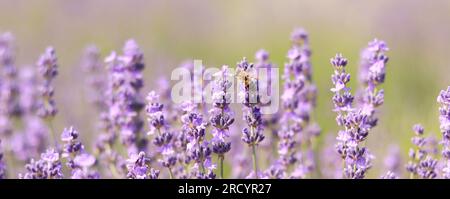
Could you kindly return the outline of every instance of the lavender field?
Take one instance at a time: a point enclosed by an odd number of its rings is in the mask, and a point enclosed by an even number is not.
[[[157,0],[107,1],[55,1],[16,1],[0,0],[0,179],[208,179],[241,178],[276,179],[336,178],[353,179],[372,178],[395,179],[450,179],[450,39],[450,2],[437,0],[432,3],[417,0],[381,1],[267,1],[161,1]]]

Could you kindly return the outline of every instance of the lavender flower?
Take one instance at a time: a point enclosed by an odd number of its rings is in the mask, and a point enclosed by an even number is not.
[[[279,122],[285,124],[278,132],[278,136],[280,140],[278,146],[278,153],[280,157],[278,161],[286,169],[291,165],[298,163],[295,167],[295,171],[289,176],[296,178],[303,178],[315,168],[311,143],[312,139],[320,130],[316,132],[318,126],[310,122],[311,114],[316,102],[316,88],[312,81],[312,70],[310,61],[311,51],[309,47],[309,42],[307,33],[302,29],[295,29],[291,35],[292,45],[288,52],[287,57],[290,61],[285,64],[285,68],[283,77],[284,81],[284,90],[281,97],[282,101],[283,113]],[[299,150],[298,148],[306,148],[306,151]],[[307,147],[302,147],[303,144]]]
[[[204,121],[203,116],[195,110],[198,108],[191,102],[185,102],[183,107],[183,113],[185,113],[181,116],[182,126],[182,132],[186,137],[187,144],[186,146],[186,150],[188,153],[187,159],[196,162],[190,175],[202,179],[215,178],[213,171],[215,169],[215,165],[211,161],[211,155],[213,151],[219,149],[211,149],[210,145],[206,139],[206,130],[208,123]]]
[[[82,68],[87,76],[87,84],[89,87],[88,94],[90,101],[94,104],[98,111],[102,112],[107,109],[107,104],[105,98],[105,90],[107,86],[106,80],[102,70],[103,66],[101,62],[99,49],[95,46],[91,45],[91,46],[86,47],[83,58],[82,63]]]
[[[361,58],[359,72],[359,78],[360,82],[371,87],[375,86],[384,82],[385,78],[385,65],[388,61],[388,57],[384,53],[388,51],[389,49],[384,41],[379,40],[374,38],[368,45],[361,53]]]
[[[295,52],[299,53],[298,60],[291,60],[290,62],[295,65],[299,65],[296,67],[301,70],[296,72],[300,77],[296,77],[295,72],[293,77],[303,79],[304,84],[303,89],[299,91],[297,105],[295,112],[298,117],[302,127],[301,132],[297,133],[297,140],[299,140],[299,145],[305,146],[303,151],[299,151],[297,155],[298,163],[296,170],[300,172],[293,172],[301,175],[293,175],[293,177],[304,178],[307,174],[312,173],[315,168],[314,152],[312,146],[314,138],[320,134],[320,127],[311,121],[312,113],[316,105],[317,89],[312,79],[312,65],[310,60],[312,53],[309,44],[309,37],[306,31],[301,28],[296,28],[291,35],[292,46],[290,50],[295,56]]]
[[[363,114],[367,115],[368,124],[368,128],[370,129],[376,126],[378,119],[376,115],[376,108],[380,106],[384,103],[384,90],[377,88],[385,81],[385,77],[386,65],[388,61],[388,57],[384,54],[388,49],[384,41],[376,40],[371,41],[368,46],[363,52],[359,76],[360,74],[360,79],[365,87],[358,99],[359,105],[362,110]]]
[[[263,176],[270,179],[282,179],[286,178],[286,174],[287,175],[282,165],[279,164],[281,163],[275,163],[277,164],[273,164],[264,172]]]
[[[384,165],[387,171],[395,175],[396,176],[400,176],[402,172],[401,171],[403,170],[401,153],[400,152],[400,148],[396,145],[389,147],[387,156],[384,159]]]
[[[40,79],[41,81],[38,90],[40,95],[40,99],[37,106],[37,115],[38,115],[47,122],[47,126],[49,127],[50,135],[52,138],[55,147],[58,148],[58,140],[56,136],[52,126],[52,122],[54,118],[58,111],[56,107],[54,96],[54,89],[52,85],[53,82],[58,73],[58,69],[57,59],[55,51],[53,47],[47,47],[46,51],[40,57],[37,63],[38,71],[40,75]]]
[[[73,167],[71,179],[98,179],[100,178],[100,174],[96,171],[91,168],[96,164],[96,159],[94,156],[84,152],[76,156],[73,160]]]
[[[127,167],[128,171],[127,178],[132,179],[157,179],[159,175],[159,170],[156,170],[152,168],[149,168],[150,160],[150,159],[146,157],[145,152],[141,152],[138,154],[131,154],[128,160],[127,161]]]
[[[14,38],[11,33],[0,33],[0,65],[1,69],[0,80],[0,135],[4,136],[4,138],[8,138],[14,132],[14,127],[11,120],[15,118],[20,117],[21,113],[20,104],[18,99],[20,90],[17,79],[17,69],[14,62]]]
[[[243,110],[244,114],[243,118],[247,125],[243,130],[242,140],[252,148],[252,153],[254,169],[254,176],[259,179],[258,162],[256,152],[256,148],[258,144],[264,140],[262,121],[262,115],[260,107],[260,101],[258,79],[255,74],[255,70],[252,63],[247,62],[246,58],[242,58],[244,59],[237,64],[237,76],[242,80],[241,89],[241,96],[243,96],[244,102],[243,101],[244,106]]]
[[[443,150],[442,151],[442,155],[444,163],[443,173],[443,177],[447,179],[450,179],[450,85],[446,90],[442,90],[439,95],[437,99],[438,103],[440,103],[440,109],[439,107],[440,114],[439,118],[440,124],[440,129],[442,133],[443,138],[442,139]]]
[[[15,66],[14,59],[14,38],[12,34],[8,32],[0,34],[0,66],[2,66],[2,79],[1,88],[2,86],[0,97],[1,112],[5,112],[8,117],[19,117],[21,114],[21,108],[19,102],[19,94],[20,90],[17,77],[18,71]]]
[[[414,144],[416,149],[410,148],[409,153],[410,160],[405,167],[410,174],[410,178],[420,177],[424,179],[434,178],[438,175],[435,170],[436,168],[437,161],[432,158],[428,153],[428,151],[423,148],[426,143],[426,139],[423,135],[424,133],[424,129],[422,125],[418,124],[413,126],[413,130],[416,135],[411,139],[413,144]]]
[[[322,150],[319,161],[321,162],[320,167],[321,174],[324,178],[331,179],[338,179],[343,177],[341,158],[339,154],[336,151],[335,145],[336,141],[335,136],[332,134],[327,134],[324,145],[325,146],[327,146]]]
[[[156,91],[156,93],[160,94],[160,102],[166,105],[165,106],[164,108],[167,116],[166,121],[167,125],[178,125],[175,123],[179,122],[180,112],[181,112],[179,108],[177,105],[172,103],[171,93],[172,91],[170,80],[163,76],[156,81],[156,85],[158,85],[158,87]],[[184,66],[186,65],[182,65],[182,67]]]
[[[84,146],[78,139],[79,135],[78,131],[72,127],[64,129],[61,135],[61,139],[64,143],[63,147],[63,151],[61,157],[67,159],[66,163],[67,167],[71,170],[71,179],[96,179],[100,178],[99,173],[90,168],[96,163],[95,157],[89,154],[85,151]]]
[[[110,84],[108,89],[109,103],[109,119],[115,130],[119,132],[121,140],[129,152],[135,153],[138,150],[142,150],[146,148],[146,139],[140,134],[144,124],[140,116],[140,112],[144,108],[145,104],[140,93],[143,86],[142,70],[144,70],[143,55],[137,44],[134,40],[127,40],[123,49],[123,55],[118,57],[114,51],[106,60],[109,67],[109,80]]]
[[[230,136],[229,131],[230,126],[234,123],[234,114],[229,106],[231,102],[231,95],[229,90],[232,85],[232,80],[229,79],[233,77],[228,70],[228,66],[223,66],[220,72],[219,72],[214,75],[216,79],[215,80],[213,86],[213,108],[209,111],[210,115],[210,123],[214,128],[212,132],[213,137],[211,141],[212,147],[213,152],[218,155],[220,163],[220,170],[221,178],[223,178],[223,162],[226,154],[231,148],[231,143],[227,140]]]
[[[148,120],[150,126],[150,130],[147,135],[153,135],[156,131],[157,134],[152,142],[159,148],[159,152],[161,153],[161,157],[159,160],[163,167],[167,167],[171,178],[174,178],[173,174],[172,169],[176,164],[177,160],[173,145],[173,133],[169,130],[164,118],[163,109],[163,104],[159,103],[159,96],[152,90],[147,96],[147,101],[148,103],[146,109]]]
[[[394,173],[390,171],[387,172],[387,173],[380,177],[383,179],[398,179],[398,176]]]
[[[77,130],[72,127],[69,128],[65,128],[62,133],[61,135],[61,139],[64,144],[63,147],[63,151],[61,156],[64,158],[68,158],[69,160],[68,166],[70,167],[73,163],[73,162],[72,158],[79,153],[84,150],[84,148],[83,144],[79,141],[78,140],[79,134]]]
[[[271,63],[269,59],[270,57],[268,52],[263,49],[259,49],[255,54],[255,68],[258,70],[265,70],[267,74],[258,74],[258,78],[259,87],[261,92],[265,92],[265,95],[272,96],[272,85],[273,87],[272,77],[274,74],[274,64]],[[274,114],[268,115],[263,115],[262,122],[263,129],[267,129],[270,133],[266,138],[266,142],[261,143],[260,148],[262,150],[268,154],[272,154],[271,152],[277,143],[277,132],[280,127],[279,124],[280,115],[279,112]],[[272,101],[265,103],[261,103],[261,107],[268,106],[272,105]],[[273,161],[273,157],[268,157],[267,162],[269,163]],[[276,168],[279,166],[274,164],[272,168]],[[259,75],[266,75],[266,78],[259,76]]]
[[[25,169],[26,167],[27,172],[24,174],[19,174],[19,178],[26,179],[60,179],[64,177],[62,171],[62,165],[60,161],[60,156],[58,152],[56,150],[52,149],[47,149],[47,151],[46,152],[41,154],[41,159],[37,161],[33,159],[30,160],[30,163],[26,164]]]
[[[57,58],[53,47],[48,47],[45,52],[45,53],[41,55],[37,63],[39,73],[43,82],[39,89],[41,97],[41,101],[39,105],[38,111],[38,115],[45,119],[53,118],[57,113],[57,109],[55,104],[54,95],[54,89],[52,85],[53,80],[57,76],[58,72],[57,67],[58,69]]]
[[[333,99],[333,103],[335,107],[334,111],[338,113],[336,120],[338,125],[344,127],[344,130],[339,130],[337,138],[338,142],[336,146],[338,152],[344,161],[344,176],[348,178],[359,179],[364,178],[366,173],[371,167],[371,160],[373,157],[370,153],[367,148],[358,145],[367,138],[368,134],[367,116],[363,114],[361,110],[352,108],[353,97],[349,91],[351,89],[346,85],[350,80],[350,74],[347,73],[345,69],[347,61],[341,54],[337,54],[330,62],[334,68],[334,73],[332,76],[332,81],[334,86],[331,90],[334,94]]]
[[[424,160],[420,161],[417,170],[417,172],[420,177],[424,179],[433,179],[437,177],[436,168],[437,164],[437,160],[436,160],[429,156],[427,156]]]
[[[174,150],[177,155],[177,159],[180,164],[178,168],[179,169],[175,169],[174,174],[180,178],[185,179],[189,178],[189,166],[192,160],[189,152],[187,148],[190,141],[188,136],[193,129],[197,130],[195,125],[198,120],[193,118],[197,118],[196,105],[189,101],[185,101],[187,102],[183,102],[179,108],[181,108],[182,113],[181,117],[177,115],[177,118],[180,118],[182,127],[181,128],[176,135],[174,141]]]

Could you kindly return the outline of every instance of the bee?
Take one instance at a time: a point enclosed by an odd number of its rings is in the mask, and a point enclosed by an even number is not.
[[[249,64],[249,65],[243,68],[239,67],[237,68],[236,73],[236,77],[238,80],[239,81],[243,82],[244,86],[245,89],[246,87],[246,91],[253,83],[254,85],[257,80],[257,76],[254,73],[254,71],[253,64]]]

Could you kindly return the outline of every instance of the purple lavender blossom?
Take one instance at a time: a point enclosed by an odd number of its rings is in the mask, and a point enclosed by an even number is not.
[[[273,83],[272,77],[274,74],[274,68],[276,67],[272,62],[271,64],[269,53],[263,49],[259,49],[255,54],[255,68],[260,72],[260,70],[265,70],[266,74],[262,74],[258,73],[258,79],[259,86],[261,94],[271,97],[273,96],[272,89]],[[268,137],[266,135],[266,141],[260,144],[260,150],[267,154],[272,154],[273,147],[276,147],[278,134],[278,130],[280,127],[279,123],[280,117],[280,112],[269,115],[263,115],[262,122],[262,126],[270,132]],[[272,101],[268,101],[267,103],[261,103],[261,107],[268,106],[272,105]],[[275,157],[270,156],[266,159],[268,163],[273,162]],[[279,166],[274,164],[272,168],[276,168]],[[266,75],[264,76],[260,76],[259,75]]]
[[[40,118],[35,114],[39,106],[39,94],[36,85],[38,84],[36,71],[30,67],[26,67],[20,70],[19,76],[20,90],[19,103],[22,111],[21,118],[22,127],[14,136],[11,141],[14,144],[11,144],[14,155],[18,160],[26,161],[34,157],[39,156],[40,152],[44,151],[47,146],[48,134],[48,129]]]
[[[243,110],[243,118],[247,125],[243,130],[242,140],[252,148],[252,152],[254,171],[254,177],[259,178],[258,162],[256,154],[256,148],[260,142],[264,140],[262,121],[262,115],[260,107],[260,101],[258,79],[255,73],[255,69],[253,68],[253,64],[247,62],[246,58],[242,58],[244,59],[237,64],[237,75],[242,81],[241,87],[241,91],[240,95],[243,96],[244,101],[243,104],[244,105]]]
[[[177,159],[180,164],[179,164],[178,168],[174,170],[174,175],[180,177],[178,178],[186,179],[190,178],[189,166],[192,160],[190,153],[187,149],[189,142],[190,142],[188,134],[190,134],[191,130],[197,130],[195,126],[198,120],[192,118],[197,118],[195,111],[196,111],[197,106],[190,101],[186,101],[181,104],[180,108],[182,113],[181,117],[177,115],[177,118],[180,118],[182,127],[178,132],[175,137],[174,144],[174,150],[177,155]]]
[[[389,147],[387,156],[384,159],[384,165],[388,173],[385,174],[391,173],[395,175],[396,176],[401,176],[401,175],[403,168],[402,159],[400,151],[400,148],[396,145]]]
[[[14,44],[14,38],[12,34],[7,32],[0,35],[0,66],[2,67],[1,76],[2,78],[0,98],[0,110],[9,117],[19,117],[21,114],[21,108],[19,102],[19,95],[20,89],[17,78],[18,72],[17,68],[15,67]]]
[[[360,57],[361,57],[360,63],[359,74],[359,79],[362,84],[367,85],[378,81],[383,84],[385,76],[385,70],[384,66],[388,60],[384,53],[388,51],[389,49],[384,41],[379,40],[375,39],[370,42],[366,48],[362,50]]]
[[[37,161],[33,159],[30,160],[30,161],[25,167],[27,171],[25,174],[19,174],[19,178],[26,179],[61,179],[64,177],[62,171],[62,166],[59,153],[56,150],[52,149],[47,149],[47,151],[41,154],[41,159]]]
[[[45,53],[41,55],[37,63],[39,74],[41,75],[42,83],[39,89],[41,97],[41,100],[38,108],[38,112],[37,112],[39,116],[45,119],[50,120],[57,114],[57,110],[54,98],[54,89],[52,85],[53,81],[58,73],[58,69],[57,59],[55,51],[53,47],[48,47],[45,52]]]
[[[172,88],[171,84],[170,79],[168,79],[164,76],[163,76],[156,80],[156,85],[158,85],[158,87],[156,91],[156,93],[160,94],[160,102],[166,105],[165,106],[164,108],[167,116],[166,121],[167,125],[176,125],[177,122],[179,122],[180,112],[181,112],[179,108],[177,105],[172,103],[171,92],[172,92]],[[181,67],[186,67],[185,64],[182,64]]]
[[[159,151],[161,154],[159,161],[163,167],[167,167],[171,178],[174,178],[173,174],[172,169],[177,162],[177,158],[175,153],[173,140],[173,134],[170,130],[166,124],[164,117],[163,110],[164,105],[159,102],[159,96],[152,90],[147,96],[147,102],[146,111],[150,128],[150,131],[146,134],[151,135],[158,133],[154,138],[153,143],[157,146]]]
[[[194,103],[191,101],[185,101],[177,108],[181,115],[182,116],[177,116],[181,122],[181,128],[178,132],[174,141],[174,148],[177,154],[177,158],[180,163],[174,174],[180,178],[185,179],[194,177],[197,178],[205,178],[216,177],[210,174],[210,170],[206,170],[205,164],[212,164],[207,162],[207,161],[211,162],[210,159],[211,152],[213,152],[212,147],[206,139],[206,129],[209,125],[201,113],[205,107],[203,103]],[[191,169],[191,163],[195,162]],[[208,150],[204,153],[202,153],[203,150]],[[199,146],[203,146],[200,149]]]
[[[417,170],[417,172],[420,177],[424,179],[433,179],[437,177],[436,168],[438,161],[429,156],[427,156],[424,160],[420,161]]]
[[[223,177],[223,162],[226,154],[231,148],[231,142],[227,140],[230,136],[229,129],[234,121],[234,114],[229,106],[231,102],[231,95],[229,91],[233,84],[231,80],[232,76],[229,71],[228,66],[223,66],[220,72],[214,74],[215,78],[216,78],[213,84],[213,108],[209,112],[211,116],[209,120],[211,124],[214,128],[212,132],[213,137],[211,141],[212,147],[213,152],[218,155],[220,164],[220,173],[222,179]]]
[[[367,115],[368,124],[370,129],[376,126],[378,119],[376,115],[376,108],[380,106],[384,103],[384,90],[378,88],[385,80],[386,65],[388,61],[388,57],[384,54],[388,49],[385,42],[375,39],[370,42],[367,48],[363,50],[362,59],[360,67],[360,79],[364,86],[365,87],[358,97],[359,106],[362,110],[363,114]]]
[[[38,156],[40,151],[44,151],[47,143],[46,142],[48,135],[48,131],[46,126],[42,122],[39,118],[31,116],[25,116],[24,119],[25,124],[23,132],[19,132],[14,135],[11,140],[11,149],[13,153],[15,158],[22,161],[26,161],[34,157]]]
[[[185,113],[181,116],[182,126],[182,132],[186,137],[187,144],[186,145],[186,150],[188,154],[187,159],[195,162],[193,169],[190,175],[199,178],[204,179],[215,178],[215,174],[213,173],[213,169],[215,169],[215,165],[211,162],[211,155],[214,149],[210,149],[212,148],[206,139],[206,130],[208,123],[204,121],[203,116],[195,110],[197,110],[196,105],[191,102],[185,102],[183,106],[183,113]]]
[[[123,143],[131,150],[136,150],[134,149],[130,149],[131,145],[135,145],[140,150],[146,149],[146,139],[140,134],[144,123],[140,115],[141,110],[144,108],[145,104],[141,95],[140,92],[143,86],[142,70],[144,70],[143,55],[137,44],[134,40],[127,40],[123,49],[123,55],[118,58],[123,64],[125,71],[125,85],[121,88],[120,97],[123,98],[124,107],[123,108],[124,120],[121,126],[121,138]]]
[[[79,141],[78,140],[79,134],[77,130],[72,127],[68,128],[65,128],[62,133],[61,135],[61,139],[64,144],[61,156],[64,158],[69,158],[69,167],[73,164],[72,159],[75,155],[84,150],[84,148],[83,144]]]
[[[14,126],[11,121],[11,120],[15,118],[20,117],[21,113],[20,105],[18,99],[20,90],[17,80],[17,69],[14,62],[14,38],[11,33],[0,33],[0,73],[0,135],[4,138],[9,138],[14,130]]]
[[[440,114],[439,118],[440,124],[440,129],[442,133],[442,144],[443,146],[442,155],[444,163],[443,162],[444,166],[442,170],[443,172],[443,177],[447,179],[450,179],[450,85],[446,90],[442,90],[439,95],[437,99],[437,102],[441,104],[439,110]]]
[[[276,163],[274,164],[273,164],[265,171],[263,175],[267,178],[270,179],[282,179],[286,178],[286,174],[285,170],[282,165],[279,164],[281,163]]]
[[[146,157],[146,156],[145,152],[141,152],[138,154],[131,154],[128,160],[127,161],[127,170],[128,168],[127,178],[132,179],[157,179],[159,176],[159,170],[156,170],[152,168],[151,169],[149,165],[150,163],[150,159]]]
[[[88,94],[89,100],[94,104],[96,109],[101,112],[105,111],[107,108],[107,104],[105,98],[105,90],[107,87],[105,76],[102,72],[103,72],[103,65],[101,61],[99,49],[96,46],[93,45],[86,47],[82,61],[81,65],[83,69],[87,76],[86,82],[89,87]]]
[[[100,174],[96,171],[91,168],[96,164],[96,159],[94,156],[87,153],[82,153],[78,155],[73,159],[74,170],[73,168],[72,173],[71,179],[98,179],[100,178]]]
[[[348,178],[357,179],[364,178],[366,173],[371,167],[371,160],[373,157],[365,146],[364,148],[358,145],[367,138],[369,129],[367,123],[367,117],[361,110],[352,108],[353,97],[349,91],[351,89],[346,85],[350,80],[350,75],[346,71],[347,60],[340,54],[338,54],[330,61],[334,69],[334,73],[332,76],[332,81],[334,86],[331,90],[334,94],[333,99],[333,103],[335,107],[334,111],[338,113],[336,120],[338,125],[344,127],[344,130],[339,130],[337,138],[338,142],[336,146],[338,152],[344,161],[344,176]]]
[[[322,163],[318,166],[320,166],[321,176],[328,179],[339,179],[343,177],[342,165],[341,161],[342,161],[340,156],[336,151],[335,145],[336,141],[335,135],[331,134],[327,134],[325,139],[325,143],[324,144],[325,148],[323,148],[320,154],[320,159],[318,160]]]
[[[114,131],[120,132],[120,137],[121,141],[125,146],[129,152],[135,153],[136,151],[145,149],[147,141],[141,133],[144,123],[140,115],[141,110],[144,108],[145,104],[141,95],[140,92],[143,86],[142,70],[144,70],[143,55],[137,44],[134,40],[127,40],[123,49],[123,55],[119,56],[118,57],[114,51],[105,61],[107,62],[109,69],[109,80],[110,84],[107,92],[109,104],[109,119]]]
[[[84,146],[79,140],[78,142],[79,135],[78,131],[72,127],[64,129],[61,135],[61,139],[64,144],[63,147],[61,157],[66,159],[66,166],[70,169],[71,173],[71,179],[97,179],[100,177],[99,173],[90,168],[96,163],[95,157],[89,154],[85,151]]]
[[[299,79],[304,79],[304,84],[303,89],[299,91],[296,112],[300,119],[303,128],[300,133],[296,134],[299,141],[298,145],[304,146],[305,149],[297,153],[298,164],[296,170],[301,172],[293,172],[301,175],[293,175],[293,177],[299,178],[303,178],[310,173],[312,173],[315,168],[314,152],[312,146],[314,138],[320,134],[320,127],[311,121],[312,113],[316,105],[317,97],[317,89],[312,79],[312,70],[311,57],[312,53],[309,44],[309,37],[307,32],[301,28],[296,28],[291,35],[292,46],[290,51],[297,51],[301,55],[297,61],[291,61],[291,63],[297,62],[297,64],[301,65],[301,71],[297,71],[302,75]]]
[[[280,157],[277,162],[281,162],[285,169],[291,165],[295,164],[295,171],[289,175],[289,177],[298,178],[303,178],[314,169],[315,165],[314,155],[312,149],[312,138],[316,136],[319,128],[311,122],[311,115],[316,103],[316,88],[312,81],[312,66],[310,61],[311,51],[309,47],[309,42],[308,35],[304,29],[298,28],[293,31],[291,35],[292,46],[288,52],[287,57],[290,61],[285,64],[285,68],[283,77],[284,81],[284,90],[281,99],[282,99],[283,113],[280,120],[281,123],[285,124],[278,132],[278,136],[280,140],[278,147],[278,153]]]
[[[419,177],[424,179],[435,178],[437,177],[436,169],[437,161],[431,157],[428,153],[429,152],[423,148],[426,144],[426,138],[422,135],[424,135],[424,130],[423,125],[417,124],[413,126],[413,130],[416,135],[411,140],[416,149],[410,148],[409,153],[410,161],[406,164],[406,169],[410,174],[410,178],[414,178]]]
[[[398,179],[398,176],[394,173],[390,171],[387,172],[387,173],[380,177],[383,179]]]

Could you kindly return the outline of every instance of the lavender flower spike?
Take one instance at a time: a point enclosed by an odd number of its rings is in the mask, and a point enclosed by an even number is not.
[[[37,114],[46,121],[48,126],[50,130],[50,134],[53,138],[54,143],[56,148],[58,146],[58,142],[54,130],[52,126],[52,121],[56,114],[57,114],[57,110],[54,97],[54,89],[52,85],[53,81],[58,73],[58,69],[57,59],[55,51],[53,47],[48,47],[45,52],[45,53],[41,55],[37,63],[38,69],[41,79],[41,84],[39,88],[40,96],[41,98],[38,105]]]
[[[17,73],[17,69],[14,62],[14,38],[12,34],[8,32],[4,33],[0,33],[0,136],[4,136],[3,138],[9,137],[13,132],[13,125],[11,120],[21,116],[22,109],[21,111],[19,96],[20,92],[20,85],[18,84]]]
[[[237,64],[237,69],[236,73],[242,82],[240,93],[244,98],[243,104],[244,120],[247,125],[243,130],[242,140],[252,148],[252,152],[254,171],[254,176],[259,179],[260,175],[258,168],[258,162],[256,154],[256,148],[258,144],[264,140],[262,121],[262,115],[260,107],[259,88],[258,81],[253,64],[247,62],[246,58],[242,58],[244,59]]]
[[[128,40],[125,44],[123,50],[123,55],[118,56],[114,51],[105,61],[107,63],[109,71],[109,82],[107,95],[109,108],[108,120],[115,134],[119,132],[121,142],[127,149],[129,153],[135,153],[146,148],[147,142],[146,138],[141,134],[144,123],[140,115],[141,110],[146,106],[140,92],[143,86],[142,70],[144,69],[143,54],[134,40]],[[112,138],[117,135],[111,135]]]
[[[98,179],[100,178],[100,174],[96,171],[91,168],[96,164],[96,158],[92,155],[85,152],[75,156],[75,157],[73,161],[75,168],[73,169],[71,178],[74,179]]]
[[[143,79],[142,72],[145,66],[143,62],[143,54],[134,40],[130,39],[125,44],[123,50],[123,55],[118,57],[118,59],[123,65],[123,73],[125,82],[120,89],[119,94],[119,98],[121,99],[122,107],[122,119],[124,119],[121,123],[121,138],[124,145],[128,148],[129,152],[133,152],[137,149],[143,151],[146,147],[146,139],[141,133],[144,122],[140,116],[140,113],[145,106],[143,99],[139,91],[143,88]]]
[[[418,124],[413,126],[413,130],[416,135],[411,139],[413,144],[415,145],[415,149],[411,148],[409,152],[410,161],[407,163],[406,168],[410,175],[411,179],[418,177],[425,179],[436,178],[437,176],[436,169],[437,161],[431,157],[431,156],[428,152],[424,147],[426,143],[426,138],[422,135],[424,135],[424,129],[422,125]]]
[[[56,114],[57,110],[54,99],[54,89],[52,85],[54,79],[58,73],[58,69],[57,59],[55,51],[53,47],[48,47],[43,55],[42,54],[37,63],[39,73],[40,73],[43,83],[39,90],[41,93],[42,100],[38,110],[38,115],[45,119],[49,118],[53,118]]]
[[[183,115],[181,116],[182,126],[182,132],[186,137],[187,144],[186,145],[186,150],[188,154],[188,159],[196,162],[190,175],[202,179],[206,179],[215,178],[215,174],[211,171],[215,168],[215,165],[211,163],[211,157],[212,151],[210,146],[206,138],[206,128],[208,123],[204,121],[203,116],[195,110],[197,109],[196,105],[188,101],[183,104]]]
[[[347,60],[340,54],[338,54],[330,61],[334,69],[334,73],[332,76],[332,81],[334,86],[331,90],[334,94],[333,99],[333,103],[335,107],[334,111],[338,113],[336,120],[338,125],[344,127],[344,129],[339,131],[337,138],[338,142],[336,146],[338,152],[344,161],[344,176],[348,178],[357,179],[364,178],[366,173],[371,167],[371,160],[373,157],[369,152],[367,148],[358,145],[368,137],[367,116],[363,114],[361,110],[352,108],[353,97],[349,91],[351,89],[346,85],[350,80],[350,75],[346,71]]]
[[[301,70],[293,73],[297,73],[298,77],[293,77],[303,79],[304,86],[299,92],[297,106],[295,111],[299,119],[300,119],[302,128],[301,133],[298,133],[296,139],[299,140],[299,145],[304,146],[305,150],[301,150],[297,152],[297,159],[299,159],[297,167],[292,174],[292,177],[303,178],[308,174],[312,173],[315,168],[315,163],[313,147],[312,145],[315,137],[317,137],[320,133],[320,127],[312,121],[312,113],[316,105],[317,89],[312,79],[312,70],[311,57],[312,53],[309,44],[309,37],[306,31],[301,28],[296,28],[291,35],[292,46],[289,52],[294,52],[296,51],[300,54],[298,58],[290,61],[291,64],[296,65]]]
[[[90,168],[96,163],[95,157],[87,153],[84,149],[84,145],[78,140],[79,134],[73,127],[64,129],[61,135],[61,139],[64,143],[63,150],[61,157],[66,159],[66,163],[67,167],[71,170],[71,179],[96,179],[100,178],[99,173]]]
[[[229,106],[231,102],[231,95],[229,90],[232,85],[231,74],[229,73],[228,66],[223,66],[220,72],[215,74],[215,78],[213,90],[213,108],[208,112],[211,114],[210,118],[210,122],[214,128],[212,134],[213,134],[212,143],[213,152],[217,154],[219,158],[220,164],[220,170],[221,178],[223,178],[223,163],[225,156],[224,156],[231,148],[231,143],[226,139],[229,138],[229,127],[233,124],[234,120],[234,114]]]
[[[439,110],[440,114],[439,118],[440,124],[440,129],[442,133],[442,144],[443,146],[442,155],[444,163],[443,173],[443,177],[447,179],[450,179],[450,85],[446,90],[442,90],[439,95],[437,99],[438,103],[440,103],[440,107]]]
[[[46,150],[47,151],[41,154],[41,159],[37,161],[33,159],[30,160],[30,163],[26,164],[25,167],[27,171],[25,174],[19,174],[19,178],[26,179],[61,179],[64,177],[62,171],[62,165],[60,159],[60,154],[55,150],[51,148]]]
[[[163,167],[165,167],[168,169],[170,177],[174,178],[173,174],[172,169],[175,165],[177,161],[177,158],[174,150],[173,141],[173,133],[171,132],[166,124],[165,118],[163,112],[163,104],[159,103],[159,96],[152,90],[147,96],[147,101],[148,103],[146,109],[150,130],[147,135],[153,135],[156,131],[157,134],[152,142],[158,147],[159,152],[161,153],[161,157],[159,160]]]
[[[105,98],[105,89],[107,89],[107,85],[105,75],[101,72],[103,72],[103,65],[101,61],[99,49],[95,45],[91,45],[86,47],[82,61],[81,65],[83,70],[87,76],[86,82],[89,87],[88,93],[89,99],[95,106],[97,110],[102,112],[107,109],[107,101]]]
[[[380,177],[383,179],[398,179],[398,175],[397,177],[396,174],[390,171],[389,171],[384,175]]]
[[[363,52],[359,75],[361,81],[365,87],[360,95],[358,100],[359,106],[362,110],[363,114],[367,115],[368,119],[367,125],[369,129],[375,127],[378,121],[378,117],[376,115],[376,108],[380,106],[384,103],[384,90],[378,88],[385,80],[386,65],[388,61],[388,57],[384,54],[388,49],[385,42],[376,39],[371,41],[368,46]]]
[[[127,161],[127,166],[126,166],[128,170],[127,178],[134,179],[157,179],[159,175],[159,170],[156,170],[152,168],[149,169],[150,159],[146,157],[145,152],[141,152],[138,154],[131,154],[128,160]]]

